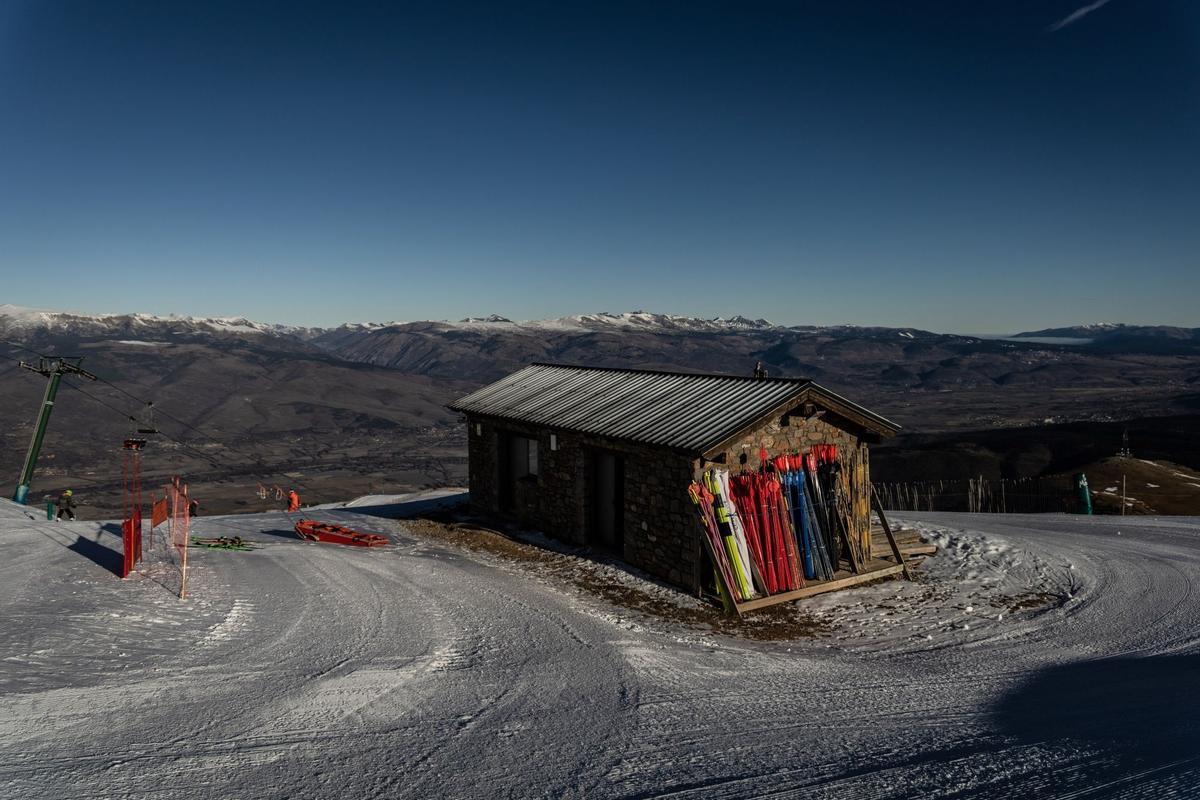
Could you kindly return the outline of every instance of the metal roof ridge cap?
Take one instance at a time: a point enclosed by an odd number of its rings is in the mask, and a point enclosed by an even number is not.
[[[774,377],[760,378],[753,376],[706,372],[688,372],[676,370],[661,370],[627,367],[619,367],[543,362],[531,362],[525,369],[533,366],[569,370],[574,370],[633,373],[667,375],[691,378],[716,378],[744,382],[757,382],[787,384],[804,384],[813,383],[812,379],[800,377]]]

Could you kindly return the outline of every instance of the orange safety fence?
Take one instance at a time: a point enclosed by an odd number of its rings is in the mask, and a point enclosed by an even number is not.
[[[169,514],[167,497],[165,496],[152,504],[151,527],[154,528],[167,521]]]
[[[166,488],[170,509],[170,541],[179,558],[180,572],[180,581],[179,598],[185,598],[187,589],[187,557],[190,522],[188,488],[177,475]]]
[[[142,550],[142,519],[140,509],[135,509],[130,518],[123,520],[122,525],[123,551],[122,578],[128,577],[140,561]]]
[[[162,496],[150,504],[150,525],[146,533],[147,560],[139,569],[146,577],[182,599],[186,597],[188,589],[188,567],[187,556],[190,528],[188,516],[188,486],[178,477],[174,477],[163,489]]]

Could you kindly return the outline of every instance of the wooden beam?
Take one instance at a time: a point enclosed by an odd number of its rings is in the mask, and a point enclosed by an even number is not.
[[[871,498],[872,504],[879,516],[882,527],[897,563],[901,568],[906,580],[913,581],[912,575],[908,568],[903,555],[893,534],[891,528],[877,494],[872,484],[871,489]]]
[[[897,574],[905,570],[905,566],[888,564],[887,566],[839,579],[821,582],[810,582],[803,588],[796,590],[735,604],[739,615],[758,609],[827,592],[834,591]],[[877,561],[872,564],[886,563]]]
[[[931,544],[916,544],[912,545],[901,545],[900,550],[906,557],[935,555],[938,549],[937,545]],[[872,551],[872,556],[875,558],[891,555],[890,549],[885,545],[874,545]]]

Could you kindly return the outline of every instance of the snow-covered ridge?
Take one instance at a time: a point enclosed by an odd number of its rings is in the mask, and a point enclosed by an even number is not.
[[[650,330],[654,329],[696,331],[745,330],[766,330],[783,327],[764,319],[752,319],[740,315],[710,319],[637,311],[616,314],[605,312],[539,320],[517,321],[495,314],[484,317],[469,317],[456,321],[402,321],[349,323],[330,329],[261,323],[242,317],[200,317],[180,315],[120,314],[88,314],[28,308],[0,303],[0,327],[10,330],[35,329],[69,330],[89,326],[109,328],[138,326],[199,328],[217,332],[250,333],[309,337],[331,331],[359,331],[368,332],[406,325],[428,324],[448,328],[477,329],[573,329],[622,328]]]
[[[576,315],[544,320],[516,321],[494,314],[487,317],[470,317],[451,323],[442,323],[455,328],[495,329],[510,328],[549,329],[592,329],[615,328],[650,330],[708,331],[737,330],[767,330],[781,327],[765,319],[752,319],[739,315],[727,318],[719,317],[709,319],[639,311],[615,314],[607,312]]]
[[[299,326],[261,323],[242,317],[200,317],[172,314],[163,316],[139,313],[125,314],[117,313],[91,314],[34,309],[8,304],[0,304],[0,330],[16,332],[40,329],[65,332],[100,333],[119,331],[135,332],[141,329],[163,333],[184,333],[200,331],[214,333],[259,334],[308,338],[322,331]]]
[[[824,331],[894,331],[899,338],[914,339],[914,329],[867,328],[851,325],[819,326],[783,326],[766,319],[741,316],[704,318],[648,312],[642,310],[620,313],[605,312],[573,315],[549,319],[518,321],[496,314],[482,317],[468,317],[460,320],[368,322],[347,323],[333,328],[315,328],[258,322],[242,317],[202,317],[178,315],[122,314],[88,314],[26,308],[13,305],[0,305],[0,332],[18,333],[39,330],[86,334],[125,333],[132,339],[139,333],[164,335],[197,333],[242,335],[253,334],[309,340],[326,335],[372,333],[398,329],[495,331],[531,332],[623,330],[674,333],[770,332],[817,333]]]
[[[473,330],[484,332],[527,331],[533,333],[544,331],[587,331],[620,330],[675,333],[767,332],[771,331],[812,334],[859,331],[874,334],[890,332],[901,338],[911,340],[925,332],[914,328],[894,328],[863,326],[848,324],[820,326],[808,325],[783,326],[763,318],[751,318],[740,315],[706,318],[638,311],[619,313],[600,312],[592,314],[580,314],[548,319],[518,321],[496,314],[483,317],[469,317],[454,321],[419,321],[380,323],[354,323],[342,325],[335,330],[347,332],[362,331],[370,332],[406,327],[411,330],[415,326],[438,330]]]

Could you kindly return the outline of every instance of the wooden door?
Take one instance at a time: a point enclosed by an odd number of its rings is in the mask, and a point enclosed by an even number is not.
[[[590,544],[618,555],[623,555],[624,522],[624,461],[620,455],[604,450],[598,450],[593,453],[592,508],[592,519]]]

